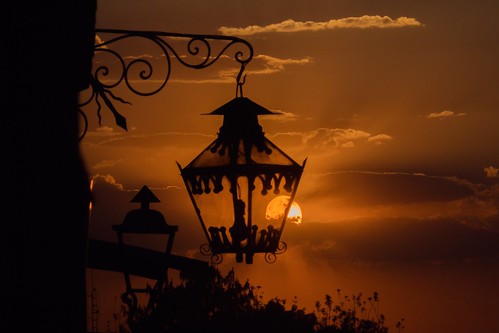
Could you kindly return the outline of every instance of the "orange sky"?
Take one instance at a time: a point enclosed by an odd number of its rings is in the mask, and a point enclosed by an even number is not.
[[[437,333],[499,330],[499,262],[499,155],[497,151],[499,115],[499,66],[499,24],[496,19],[499,5],[493,1],[309,1],[124,1],[99,1],[96,27],[206,34],[228,34],[245,38],[254,48],[254,58],[248,66],[243,95],[283,116],[260,118],[266,136],[298,162],[308,159],[296,198],[303,211],[303,224],[287,226],[282,237],[289,249],[271,266],[257,255],[252,266],[236,264],[234,258],[226,256],[221,269],[236,268],[236,274],[262,286],[267,297],[294,297],[311,311],[314,301],[340,288],[350,293],[379,291],[382,301],[381,308],[390,326],[403,317],[407,320],[405,332]],[[148,185],[162,202],[154,207],[164,213],[169,223],[180,225],[174,253],[204,259],[196,250],[204,240],[175,161],[185,166],[214,139],[223,119],[203,116],[235,97],[236,62],[223,58],[212,67],[202,70],[185,69],[174,60],[170,81],[160,93],[150,97],[133,96],[122,84],[112,92],[133,104],[115,104],[128,121],[128,132],[116,126],[110,112],[103,107],[100,128],[94,104],[84,108],[89,118],[89,131],[81,143],[90,175],[95,178],[95,201],[91,223],[91,238],[116,240],[110,225],[120,223],[132,206],[129,202],[141,185]],[[100,284],[101,308],[110,310],[119,287],[109,280],[122,278],[106,272],[93,272]],[[130,57],[144,55],[155,64],[162,58],[144,43],[120,45]],[[151,87],[151,83],[134,83],[139,87]],[[101,314],[102,330],[107,319]],[[110,59],[95,58],[103,64]],[[104,41],[110,36],[98,35]]]

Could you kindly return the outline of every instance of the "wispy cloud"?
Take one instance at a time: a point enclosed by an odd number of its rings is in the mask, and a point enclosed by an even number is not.
[[[393,140],[393,137],[390,136],[386,134],[377,134],[379,135],[375,135],[368,138],[368,142],[371,142],[377,145],[379,145]]]
[[[96,132],[103,133],[109,133],[114,132],[114,129],[112,127],[106,126],[102,126],[98,128],[97,127]]]
[[[271,32],[278,33],[287,32],[285,33],[304,31],[321,31],[325,30],[353,28],[357,29],[376,28],[391,28],[414,27],[424,26],[417,19],[408,17],[401,17],[393,19],[388,16],[370,15],[366,15],[358,17],[351,17],[336,19],[332,19],[328,21],[320,22],[310,21],[302,22],[289,19],[279,23],[270,24],[265,26],[254,25],[245,27],[229,27],[223,26],[218,29],[220,33],[227,35],[236,35],[245,36]]]
[[[244,74],[255,75],[267,75],[276,73],[284,71],[288,66],[293,65],[309,65],[313,62],[311,57],[306,57],[299,59],[282,59],[267,55],[258,55],[253,58],[255,66],[259,68],[250,70],[246,70]],[[233,69],[231,70],[219,71],[219,78],[226,78],[230,77],[232,80],[238,74],[239,69]]]
[[[385,134],[381,134],[371,135],[370,133],[356,129],[337,129],[319,128],[319,129],[303,134],[303,141],[306,145],[319,146],[323,147],[332,144],[334,147],[351,148],[356,146],[355,141],[365,141],[379,145],[393,140],[392,136]]]
[[[445,110],[444,111],[437,113],[430,113],[429,115],[425,116],[430,119],[445,119],[454,117],[458,117],[466,115],[466,113],[454,113],[453,111]]]
[[[267,55],[256,55],[255,59],[262,61],[265,69],[252,71],[248,73],[255,74],[272,74],[278,72],[284,71],[288,65],[309,65],[313,62],[311,57],[306,57],[299,59],[282,59],[274,57]]]
[[[283,59],[267,55],[257,55],[253,58],[252,67],[255,69],[246,69],[244,73],[248,75],[269,75],[285,71],[288,66],[301,65],[309,65],[313,63],[312,57],[306,57],[298,59]],[[218,72],[216,77],[198,80],[180,79],[171,79],[170,82],[183,83],[228,83],[233,84],[239,71],[239,68],[232,68],[230,69],[222,70]]]
[[[126,60],[132,60],[141,59],[143,60],[148,59],[148,61],[153,60],[151,59],[156,59],[165,58],[162,56],[156,56],[149,54],[141,54],[139,55],[133,55],[123,56],[123,59]]]
[[[123,159],[119,159],[117,160],[103,160],[91,166],[91,169],[94,171],[100,170],[113,168],[120,164],[124,162],[124,160]],[[112,178],[113,183],[114,182],[114,178]],[[106,181],[111,183],[111,181],[107,181],[106,179]]]
[[[112,185],[114,187],[119,190],[123,190],[124,188],[123,184],[117,182],[113,175],[107,174],[96,174],[92,176],[92,180],[101,182]]]
[[[106,126],[103,126],[99,127],[93,131],[88,131],[86,135],[86,138],[94,141],[97,140],[105,140],[110,138],[121,137],[123,133],[120,131],[115,131],[113,127]],[[85,144],[88,144],[88,140],[86,140]]]
[[[162,132],[164,133],[144,134],[115,133],[119,135],[107,136],[92,136],[93,141],[92,144],[96,145],[114,147],[118,146],[123,147],[147,147],[146,149],[170,146],[179,146],[186,147],[197,141],[206,142],[206,140],[213,140],[216,136],[199,133],[181,132]],[[88,132],[93,134],[94,132]]]
[[[300,117],[296,114],[289,112],[277,110],[270,110],[277,113],[276,115],[270,115],[266,117],[266,119],[270,119],[274,121],[286,122],[295,121],[299,119]]]
[[[361,130],[351,129],[339,129],[319,128],[319,129],[312,131],[303,134],[303,141],[305,145],[316,148],[321,149],[327,146],[350,148],[355,147],[354,141],[361,139],[365,139],[369,138],[370,134]]]
[[[378,145],[394,140],[392,136],[385,134],[372,134],[359,129],[347,128],[318,128],[314,130],[303,132],[287,132],[277,133],[271,136],[286,144],[296,148],[300,147],[307,150],[310,153],[314,151],[323,153],[329,151],[345,148],[353,148],[367,143]]]

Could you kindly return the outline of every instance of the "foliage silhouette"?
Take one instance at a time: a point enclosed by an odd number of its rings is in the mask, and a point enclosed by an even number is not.
[[[340,289],[337,289],[337,300],[335,304],[332,296],[328,294],[325,295],[323,305],[318,300],[315,305],[318,320],[317,321],[316,331],[322,333],[387,333],[388,329],[385,325],[385,319],[384,315],[379,313],[379,294],[376,292],[365,300],[361,293],[352,296],[342,295]],[[396,327],[400,332],[403,328],[404,318],[401,321],[397,322]]]
[[[178,285],[174,286],[171,282],[163,288],[160,295],[154,295],[154,306],[140,307],[135,311],[124,312],[128,323],[121,328],[121,332],[142,333],[176,333],[215,332],[219,333],[232,332],[260,332],[305,333],[309,332],[332,333],[385,333],[389,330],[384,324],[384,316],[378,312],[378,293],[364,301],[361,294],[350,297],[343,297],[338,289],[339,303],[334,303],[331,296],[326,295],[324,305],[317,301],[315,312],[307,313],[304,308],[299,308],[295,297],[289,310],[286,306],[286,300],[275,297],[266,302],[263,301],[263,289],[251,285],[247,280],[244,284],[236,278],[234,270],[229,271],[224,277],[218,269],[212,266],[207,278],[183,277]],[[396,328],[403,329],[402,324],[398,323]]]

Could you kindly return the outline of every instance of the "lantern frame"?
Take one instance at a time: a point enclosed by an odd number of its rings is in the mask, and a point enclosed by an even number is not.
[[[242,262],[245,255],[246,263],[251,264],[255,253],[264,253],[266,262],[272,263],[276,261],[276,255],[284,253],[288,247],[281,239],[289,211],[294,200],[306,159],[301,166],[267,138],[258,122],[258,116],[278,114],[270,111],[245,97],[236,97],[208,115],[224,115],[224,121],[216,139],[184,168],[177,164],[207,241],[200,248],[201,254],[211,256],[212,263],[219,264],[223,259],[223,254],[235,253],[237,262]],[[257,188],[261,188],[260,195],[265,196],[271,191],[278,196],[283,188],[287,192],[288,202],[277,226],[269,225],[265,228],[254,223],[253,206]],[[231,196],[232,220],[225,221],[222,226],[207,225],[198,201],[205,195],[216,195],[225,191],[226,197]],[[241,187],[241,181],[246,185]]]
[[[164,252],[166,255],[170,255],[172,251],[175,236],[179,226],[173,225],[169,225],[166,221],[162,213],[156,210],[150,209],[149,203],[154,202],[161,202],[150,190],[145,184],[130,202],[141,203],[140,209],[135,209],[128,212],[121,224],[112,225],[112,229],[117,233],[118,244],[123,247],[125,246],[124,234],[131,234],[166,235],[167,237]],[[133,287],[131,281],[131,274],[126,270],[123,271],[125,281],[126,291],[122,296],[123,301],[130,306],[131,311],[136,311],[138,303],[136,293],[142,293],[149,294],[148,308],[154,304],[154,296],[159,293],[164,285],[168,280],[168,269],[158,271],[155,278],[155,283],[152,288],[148,286],[144,288]]]

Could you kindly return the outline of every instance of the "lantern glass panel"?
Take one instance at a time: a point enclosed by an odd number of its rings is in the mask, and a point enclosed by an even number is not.
[[[234,221],[234,215],[232,201],[232,195],[229,190],[230,186],[229,180],[225,177],[223,177],[222,182],[223,190],[217,193],[211,189],[209,193],[204,192],[197,194],[192,194],[200,211],[200,214],[207,228],[211,226],[218,227],[227,226],[227,221]]]

